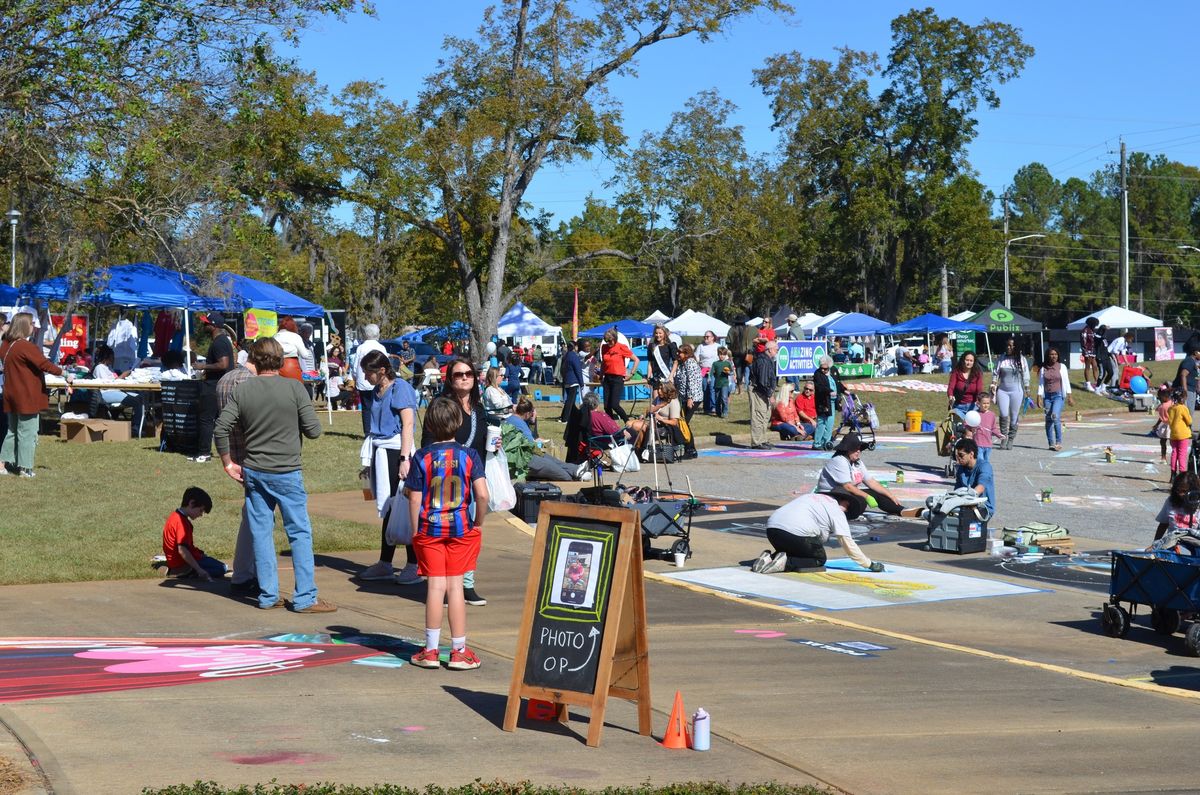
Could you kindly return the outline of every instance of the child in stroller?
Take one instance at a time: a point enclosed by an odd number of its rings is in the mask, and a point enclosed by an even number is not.
[[[938,456],[951,459],[944,466],[943,474],[948,478],[954,476],[956,466],[954,460],[954,447],[958,440],[964,438],[964,431],[965,427],[963,418],[952,410],[946,418],[935,429],[935,444]]]

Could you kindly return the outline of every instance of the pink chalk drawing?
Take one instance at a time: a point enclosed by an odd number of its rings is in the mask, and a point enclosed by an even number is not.
[[[733,631],[737,634],[748,634],[752,635],[756,638],[765,639],[773,639],[786,636],[786,633],[778,631],[772,631],[752,629],[740,629]]]
[[[204,677],[241,675],[249,671],[284,670],[302,665],[299,660],[322,652],[317,649],[244,644],[240,645],[178,647],[159,648],[151,646],[103,649],[80,652],[74,656],[85,659],[120,661],[113,665],[105,666],[105,670],[112,673],[149,674],[183,672],[197,672]]]

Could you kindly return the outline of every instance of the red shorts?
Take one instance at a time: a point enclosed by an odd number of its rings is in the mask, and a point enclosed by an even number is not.
[[[419,574],[428,577],[441,577],[460,576],[476,568],[476,564],[481,545],[481,533],[477,528],[467,532],[463,537],[433,537],[423,534],[416,534],[413,539],[414,548],[417,555]]]

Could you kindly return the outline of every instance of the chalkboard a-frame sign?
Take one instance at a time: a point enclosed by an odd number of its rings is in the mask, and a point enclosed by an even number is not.
[[[651,709],[639,514],[633,510],[577,504],[543,502],[539,514],[527,583],[525,604],[503,727],[505,731],[515,731],[522,697],[554,702],[560,722],[567,722],[567,705],[590,707],[587,745],[599,745],[607,699],[610,695],[638,702],[639,734],[651,734]]]

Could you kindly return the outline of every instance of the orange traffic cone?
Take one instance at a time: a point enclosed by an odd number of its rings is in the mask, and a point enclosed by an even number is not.
[[[683,703],[681,694],[678,690],[675,695],[674,703],[665,734],[661,744],[664,748],[677,749],[687,749],[691,747],[691,738],[687,728]]]

